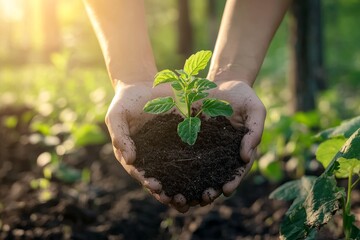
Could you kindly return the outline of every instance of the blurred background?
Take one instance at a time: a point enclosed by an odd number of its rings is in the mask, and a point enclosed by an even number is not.
[[[136,232],[126,232],[122,226],[142,225],[150,236],[195,236],[196,232],[201,235],[201,224],[186,216],[180,215],[155,202],[145,194],[137,192],[139,188],[121,169],[112,155],[112,150],[103,120],[113,93],[98,43],[81,1],[63,0],[0,0],[0,220],[0,238],[13,239],[17,237],[63,238],[79,236],[87,239],[121,235],[127,239],[142,239]],[[256,91],[268,110],[265,130],[259,152],[259,158],[253,168],[252,183],[271,188],[287,179],[300,177],[306,173],[316,173],[321,167],[314,158],[315,143],[313,137],[319,131],[339,124],[342,120],[360,115],[360,39],[359,22],[360,2],[355,0],[299,1],[294,3],[275,36],[255,85]],[[194,52],[204,49],[213,49],[226,0],[147,0],[146,4],[148,25],[158,69],[176,69],[182,67],[184,59]],[[258,221],[263,222],[270,217],[270,225],[259,230],[242,230],[246,236],[251,236],[276,235],[276,224],[273,230],[269,226],[278,220],[272,218],[273,210],[265,209],[268,215]],[[214,218],[218,219],[229,210],[236,213],[236,207],[232,201],[228,210],[214,204],[208,211],[217,211]],[[143,201],[157,211],[153,217],[141,208]],[[156,222],[151,224],[137,215],[138,211]],[[44,209],[55,212],[50,217]],[[38,234],[32,230],[36,227],[40,229]],[[253,207],[253,201],[249,201],[249,207]]]

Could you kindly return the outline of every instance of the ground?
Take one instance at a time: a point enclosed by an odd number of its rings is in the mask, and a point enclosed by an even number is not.
[[[283,216],[289,205],[285,202],[268,199],[268,194],[280,184],[272,184],[255,174],[247,177],[235,193],[229,198],[221,197],[207,207],[194,207],[187,214],[182,214],[173,209],[158,202],[122,169],[121,165],[114,159],[111,144],[87,146],[63,158],[64,163],[78,169],[88,168],[91,173],[91,181],[80,181],[73,183],[65,183],[57,179],[51,179],[51,184],[44,189],[34,189],[30,184],[32,180],[42,178],[44,173],[36,163],[36,157],[42,152],[47,150],[46,146],[33,145],[4,129],[0,129],[0,136],[2,140],[0,155],[0,239],[113,239],[247,239],[278,239],[279,225]],[[341,228],[338,224],[340,217],[336,216],[334,221],[330,222],[321,232],[317,239],[339,239]],[[45,190],[51,192],[52,196],[44,200],[41,194]],[[15,130],[26,136],[26,128]],[[356,190],[353,199],[358,201],[360,195]],[[354,203],[355,211],[359,210],[359,203]]]

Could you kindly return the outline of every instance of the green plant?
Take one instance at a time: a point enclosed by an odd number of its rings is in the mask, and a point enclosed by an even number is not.
[[[155,77],[153,87],[165,83],[171,83],[174,93],[174,98],[170,97],[162,97],[154,99],[146,103],[143,110],[148,113],[157,114],[163,113],[169,111],[175,106],[184,118],[184,120],[178,124],[177,132],[183,142],[193,145],[196,141],[199,130],[200,132],[201,121],[199,116],[202,112],[211,117],[220,116],[232,116],[233,110],[228,102],[214,98],[207,98],[209,93],[205,91],[218,87],[215,83],[207,79],[196,77],[207,65],[212,55],[211,51],[200,51],[192,55],[186,60],[183,70],[176,70],[176,73],[167,69],[159,72]],[[192,110],[193,103],[203,99],[202,106],[195,114]]]
[[[346,240],[353,239],[360,239],[360,229],[354,225],[355,218],[351,211],[351,192],[360,180],[360,116],[344,122],[339,127],[328,129],[318,134],[317,138],[323,141],[316,152],[316,156],[326,169],[319,177],[305,176],[298,180],[292,181],[284,184],[271,193],[270,198],[285,200],[294,200],[292,204],[286,213],[280,228],[280,234],[282,239],[314,239],[316,234],[316,230],[330,221],[333,215],[340,209],[342,209],[343,229]],[[347,190],[337,185],[336,178],[348,178]],[[355,175],[358,178],[354,181]]]

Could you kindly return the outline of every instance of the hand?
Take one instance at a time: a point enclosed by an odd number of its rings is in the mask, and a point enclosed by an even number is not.
[[[154,115],[144,113],[143,108],[147,101],[162,96],[169,96],[171,93],[170,89],[165,86],[159,86],[156,88],[152,88],[152,82],[141,82],[130,85],[118,82],[118,83],[115,87],[115,95],[108,110],[105,121],[109,131],[112,141],[114,152],[117,159],[124,168],[132,177],[136,179],[145,187],[149,190],[156,199],[165,204],[169,204],[172,199],[165,194],[159,181],[154,178],[144,178],[144,171],[140,171],[132,165],[136,158],[136,149],[133,141],[130,136],[140,130],[143,125],[154,117]]]
[[[236,80],[224,81],[216,81],[218,87],[211,92],[211,96],[223,100],[228,101],[232,106],[234,111],[233,115],[229,119],[234,128],[238,128],[245,125],[250,131],[243,137],[240,148],[240,153],[241,159],[247,164],[243,167],[238,169],[238,173],[232,181],[227,183],[222,187],[222,191],[225,196],[228,196],[232,194],[250,169],[255,159],[256,148],[260,142],[264,126],[266,111],[264,106],[251,87],[245,82]],[[203,201],[200,205],[205,205],[210,203],[222,193],[213,189],[209,189],[203,195]]]

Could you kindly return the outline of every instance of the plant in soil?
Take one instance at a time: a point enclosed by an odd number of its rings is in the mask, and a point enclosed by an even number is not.
[[[344,122],[340,126],[326,130],[318,134],[316,137],[322,141],[317,150],[316,155],[317,160],[321,162],[325,169],[324,173],[318,177],[310,176],[305,176],[298,180],[287,182],[271,193],[270,198],[285,200],[293,200],[292,204],[286,213],[280,228],[280,233],[281,239],[314,239],[318,229],[330,221],[335,213],[341,210],[343,224],[343,231],[346,240],[355,239],[360,239],[360,229],[354,224],[355,220],[355,216],[351,213],[351,197],[352,191],[360,181],[360,116]],[[347,185],[346,189],[340,186],[335,178],[347,178]]]
[[[161,71],[155,76],[154,87],[164,83],[170,83],[175,96],[162,97],[147,102],[144,108],[145,113],[160,114],[152,120],[146,123],[142,129],[132,137],[135,143],[137,156],[133,166],[144,171],[147,178],[153,177],[161,182],[162,188],[166,195],[171,197],[179,193],[185,196],[187,201],[202,201],[203,194],[209,187],[222,193],[222,185],[234,179],[234,176],[245,172],[245,164],[240,157],[240,144],[243,136],[249,131],[246,127],[235,129],[226,117],[233,115],[233,110],[228,102],[214,98],[208,98],[208,91],[217,87],[215,83],[207,79],[198,76],[200,70],[205,69],[211,57],[211,51],[201,51],[190,56],[186,61],[183,69],[174,71],[168,70]],[[169,111],[177,107],[179,114],[161,114]],[[210,117],[205,119],[204,114]]]
[[[192,145],[196,142],[197,136],[201,125],[200,114],[203,113],[211,117],[222,116],[232,116],[233,110],[228,102],[214,98],[207,98],[209,94],[205,91],[218,87],[215,83],[207,79],[197,77],[200,71],[206,67],[212,55],[211,51],[200,51],[192,55],[185,61],[184,69],[180,70],[175,70],[178,74],[168,69],[161,71],[155,76],[153,87],[165,83],[171,83],[174,93],[174,98],[170,97],[162,97],[149,101],[144,107],[144,111],[148,113],[155,114],[165,113],[170,110],[175,106],[183,116],[184,120],[178,124],[177,131],[182,141]],[[196,113],[192,112],[194,103],[203,99],[202,106]]]

